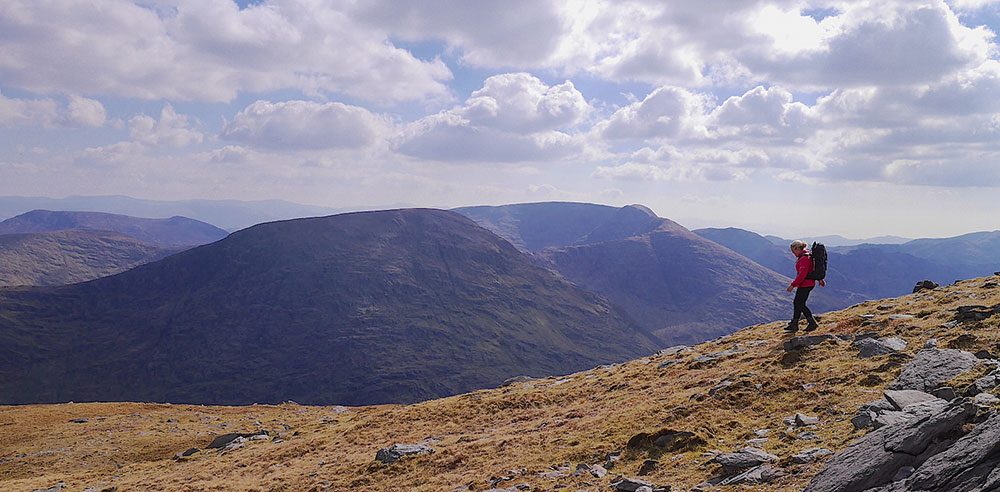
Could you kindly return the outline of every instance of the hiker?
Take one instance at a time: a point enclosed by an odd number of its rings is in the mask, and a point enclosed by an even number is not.
[[[796,290],[793,304],[794,308],[793,317],[784,331],[793,333],[797,331],[800,318],[804,315],[808,323],[804,331],[814,331],[818,325],[806,303],[809,296],[817,281],[808,277],[813,269],[813,263],[806,243],[800,240],[794,240],[790,246],[790,250],[797,258],[795,266],[797,274],[795,278],[786,289],[787,293]],[[819,280],[820,286],[825,286],[825,280]]]

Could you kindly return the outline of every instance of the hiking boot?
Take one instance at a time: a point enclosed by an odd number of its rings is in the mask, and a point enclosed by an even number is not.
[[[798,323],[796,322],[790,322],[784,329],[784,331],[790,333],[794,333],[798,331]]]
[[[810,332],[815,330],[818,326],[818,323],[814,320],[810,320],[805,329],[806,332]]]

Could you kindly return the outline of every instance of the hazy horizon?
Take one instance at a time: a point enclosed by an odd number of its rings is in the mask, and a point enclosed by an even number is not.
[[[1000,228],[995,197],[1000,183],[1000,64],[996,34],[1000,28],[1000,0],[781,0],[594,3],[587,0],[424,3],[269,0],[38,2],[12,0],[0,8],[0,196],[122,195],[157,200],[205,199],[282,200],[337,209],[402,203],[437,208],[559,200],[624,205],[637,202],[690,228],[733,227],[790,237],[805,235],[944,237]]]

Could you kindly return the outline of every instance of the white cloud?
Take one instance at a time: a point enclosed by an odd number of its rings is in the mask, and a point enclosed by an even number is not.
[[[387,134],[390,124],[387,118],[372,113],[366,109],[337,102],[325,103],[295,100],[282,102],[256,101],[239,112],[232,121],[226,124],[221,134],[222,138],[262,148],[293,150],[341,149],[355,149],[370,146]]]
[[[607,139],[648,139],[703,135],[705,131],[703,119],[711,98],[703,94],[696,94],[682,88],[672,87],[659,87],[641,101],[630,104],[616,111],[611,117],[595,126],[596,132]]]
[[[482,89],[474,91],[463,107],[454,111],[469,120],[472,124],[491,127],[510,132],[523,134],[546,130],[552,130],[575,125],[592,109],[570,80],[558,85],[548,86],[536,77],[526,73],[509,73],[497,75],[487,78]]]
[[[190,117],[176,113],[171,105],[165,105],[160,114],[158,120],[144,114],[136,115],[129,120],[129,133],[133,142],[148,146],[167,145],[165,146],[182,147],[203,142],[204,135],[193,128],[193,122]]]
[[[76,127],[101,127],[106,121],[106,112],[104,106],[98,101],[77,96],[70,96],[68,103],[65,107],[60,107],[59,103],[52,99],[29,99],[7,98],[0,92],[0,126],[30,126],[53,127],[59,126]]]
[[[83,93],[147,99],[230,101],[240,92],[259,93],[290,88],[313,94],[344,94],[367,100],[390,102],[447,96],[451,71],[439,60],[423,61],[388,42],[388,33],[363,26],[346,14],[339,3],[324,3],[307,0],[273,0],[240,10],[232,0],[180,0],[152,4],[105,0],[69,0],[58,2],[7,0],[0,7],[0,40],[5,48],[0,60],[0,77],[5,84],[38,93]]]
[[[235,145],[227,145],[223,147],[212,151],[207,154],[207,159],[212,162],[223,163],[237,163],[249,161],[251,151],[243,147]]]
[[[557,130],[578,123],[591,109],[570,81],[550,87],[529,74],[517,73],[496,75],[487,79],[482,89],[475,91],[463,105],[421,119],[411,124],[396,137],[395,149],[408,156],[440,161],[515,162],[560,160],[578,155],[585,150],[582,136]]]

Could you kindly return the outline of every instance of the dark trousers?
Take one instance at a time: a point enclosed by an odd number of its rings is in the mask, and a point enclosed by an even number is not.
[[[813,317],[811,311],[806,305],[807,300],[814,287],[799,287],[796,291],[793,304],[794,308],[794,313],[791,322],[797,324],[803,314],[808,322],[813,322]]]

